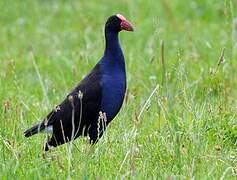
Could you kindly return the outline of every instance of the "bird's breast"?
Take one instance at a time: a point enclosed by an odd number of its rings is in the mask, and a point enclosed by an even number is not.
[[[126,90],[126,76],[125,69],[121,71],[106,72],[102,77],[102,85],[101,83],[102,91],[102,96],[101,107],[101,111],[106,113],[107,119],[109,121],[111,121],[116,115],[119,111],[122,105]]]

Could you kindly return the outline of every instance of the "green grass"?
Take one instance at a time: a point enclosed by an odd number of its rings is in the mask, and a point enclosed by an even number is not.
[[[142,179],[192,179],[236,179],[237,173],[237,77],[236,73],[237,63],[237,2],[233,0],[218,1],[214,0],[187,0],[183,1],[177,0],[167,1],[163,0],[113,1],[57,1],[35,0],[17,1],[0,1],[0,100],[1,104],[0,119],[0,179],[64,179],[68,178],[77,179],[113,179],[117,178]],[[28,139],[23,137],[23,131],[44,117],[54,106],[62,101],[67,94],[97,62],[102,55],[104,48],[103,26],[107,17],[118,12],[122,14],[134,24],[136,32],[132,33],[122,32],[120,38],[126,59],[128,90],[128,95],[121,111],[109,126],[106,134],[96,146],[91,147],[84,138],[77,139],[72,149],[67,145],[61,146],[43,155],[42,149],[46,136],[42,134]],[[164,41],[164,50],[166,75],[162,84],[163,69],[161,62],[160,40]],[[223,48],[225,48],[224,61],[218,65],[218,61]]]

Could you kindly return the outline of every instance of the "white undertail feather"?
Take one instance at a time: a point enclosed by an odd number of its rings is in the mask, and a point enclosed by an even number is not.
[[[43,133],[46,133],[53,134],[53,126],[51,125],[52,126],[48,126],[44,129],[45,130],[41,132]]]

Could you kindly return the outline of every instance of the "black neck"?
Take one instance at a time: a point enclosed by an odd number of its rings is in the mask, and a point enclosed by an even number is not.
[[[122,52],[119,42],[118,36],[118,32],[108,31],[110,30],[105,30],[105,34],[106,44],[104,55],[107,56],[115,55],[118,54],[122,53]]]

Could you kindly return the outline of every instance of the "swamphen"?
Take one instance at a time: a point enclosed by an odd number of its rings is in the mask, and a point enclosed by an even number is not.
[[[118,113],[122,105],[124,99],[126,88],[126,76],[124,56],[119,43],[118,34],[121,30],[133,31],[132,25],[126,20],[124,16],[118,14],[109,17],[105,25],[105,33],[106,45],[104,55],[93,69],[65,99],[62,103],[54,108],[42,122],[25,131],[24,133],[25,137],[29,137],[40,132],[52,133],[52,136],[45,145],[45,151],[49,150],[50,147],[55,147],[75,139],[81,135],[90,137],[90,143],[94,144],[102,135],[106,127]]]

